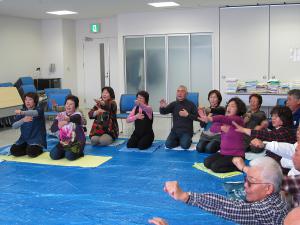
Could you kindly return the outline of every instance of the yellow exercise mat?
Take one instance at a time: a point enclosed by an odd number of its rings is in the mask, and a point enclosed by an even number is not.
[[[112,158],[113,157],[107,156],[99,156],[85,155],[85,156],[73,161],[70,161],[65,158],[58,160],[52,160],[49,155],[49,152],[44,152],[39,156],[35,158],[31,158],[27,156],[16,157],[11,155],[10,156],[4,155],[0,155],[0,160],[10,161],[27,163],[42,164],[48,165],[65,166],[73,166],[89,168],[97,167],[104,163]]]
[[[233,172],[221,173],[216,173],[209,169],[205,167],[203,163],[194,163],[193,167],[197,169],[212,175],[222,179],[231,177],[239,175],[243,174],[242,173],[237,171]]]

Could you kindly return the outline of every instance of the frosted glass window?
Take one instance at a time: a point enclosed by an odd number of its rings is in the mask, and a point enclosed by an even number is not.
[[[144,90],[145,88],[145,84],[144,63],[144,38],[142,37],[136,37],[134,38],[125,38],[125,53],[126,61],[125,59],[126,65],[126,85],[127,93],[131,94],[135,94],[138,90]]]
[[[212,35],[191,35],[191,92],[199,92],[199,104],[203,106],[203,105],[208,106],[209,104],[207,98],[208,93],[212,88]]]
[[[188,34],[183,36],[169,36],[168,39],[168,92],[169,102],[176,100],[176,91],[179,85],[185,85],[189,89],[190,78],[189,69],[189,38]]]
[[[150,95],[150,99],[149,103],[157,113],[159,109],[159,100],[164,98],[169,102],[176,100],[176,91],[179,85],[184,85],[192,92],[199,92],[199,101],[200,105],[208,105],[207,94],[212,88],[212,35],[209,33],[195,33],[193,34],[171,35],[143,36],[144,37],[126,37],[124,43],[124,48],[126,72],[126,93],[135,93],[139,90],[147,90]]]
[[[145,41],[146,53],[146,88],[150,95],[150,99],[149,103],[153,108],[154,111],[159,111],[159,100],[163,98],[166,99],[166,77],[165,54],[165,37],[146,37]]]

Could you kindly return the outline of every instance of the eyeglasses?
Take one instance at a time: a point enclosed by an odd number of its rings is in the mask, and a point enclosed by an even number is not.
[[[251,182],[247,176],[244,177],[244,182],[247,183],[247,184],[250,189],[252,185],[261,184],[270,184],[272,183],[260,182]]]

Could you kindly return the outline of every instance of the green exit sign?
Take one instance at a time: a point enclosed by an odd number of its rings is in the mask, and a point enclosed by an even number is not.
[[[93,23],[95,24],[90,24],[90,32],[95,33],[101,32],[100,31],[100,24],[98,23]]]

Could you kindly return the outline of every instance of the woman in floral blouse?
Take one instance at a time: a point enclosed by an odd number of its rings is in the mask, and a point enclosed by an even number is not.
[[[116,117],[117,109],[117,105],[115,101],[115,97],[114,90],[110,87],[102,87],[102,93],[100,99],[95,99],[95,103],[94,107],[90,110],[88,114],[90,119],[94,119],[94,121],[90,132],[90,136],[92,145],[96,145],[105,146],[110,144],[117,138],[119,134],[119,130],[117,121]]]

